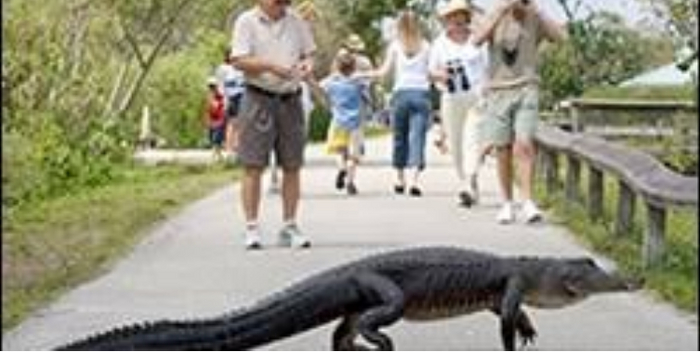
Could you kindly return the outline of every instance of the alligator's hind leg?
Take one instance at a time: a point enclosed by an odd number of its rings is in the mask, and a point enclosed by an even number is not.
[[[385,334],[379,331],[379,328],[390,325],[400,319],[403,315],[405,300],[403,291],[393,282],[379,275],[370,273],[363,273],[358,275],[354,278],[360,293],[371,306],[359,314],[356,326],[357,332],[369,342],[375,345],[380,350],[392,350],[394,349],[392,340]]]
[[[367,347],[356,343],[355,340],[358,335],[357,326],[357,320],[359,315],[354,314],[343,317],[340,323],[333,332],[332,349],[338,351],[365,350],[370,350]]]

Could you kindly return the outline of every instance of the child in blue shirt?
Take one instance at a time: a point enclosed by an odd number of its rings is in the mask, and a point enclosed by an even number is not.
[[[354,55],[347,50],[341,49],[334,60],[334,71],[317,85],[312,82],[311,86],[320,99],[331,111],[332,119],[327,133],[326,146],[327,153],[338,154],[338,170],[335,185],[338,190],[345,188],[349,195],[354,195],[358,192],[355,182],[356,168],[360,161],[363,138],[361,118],[363,93],[364,86],[360,79],[353,78],[356,63]]]

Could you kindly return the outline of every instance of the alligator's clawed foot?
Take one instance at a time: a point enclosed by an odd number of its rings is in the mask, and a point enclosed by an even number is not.
[[[521,343],[521,347],[525,347],[529,345],[534,345],[537,334],[535,330],[531,328],[521,328],[519,331],[520,339]]]

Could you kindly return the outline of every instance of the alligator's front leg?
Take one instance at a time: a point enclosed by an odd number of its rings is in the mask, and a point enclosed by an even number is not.
[[[515,329],[521,340],[523,346],[532,345],[537,335],[535,328],[525,311],[521,308],[518,312],[515,323]],[[500,307],[491,308],[492,312],[500,317]]]
[[[520,312],[521,312],[520,305],[522,298],[522,280],[518,277],[513,277],[508,280],[499,310],[500,312],[501,334],[502,343],[505,350],[515,350],[515,340],[518,317]]]
[[[378,350],[394,350],[393,341],[385,334],[379,331],[379,328],[393,324],[403,316],[405,300],[403,291],[391,280],[374,273],[362,273],[353,277],[356,288],[368,306],[354,318],[344,320],[334,333],[333,338],[333,347],[339,349],[343,348],[364,349],[364,347],[356,344],[354,340],[357,333],[376,346]]]

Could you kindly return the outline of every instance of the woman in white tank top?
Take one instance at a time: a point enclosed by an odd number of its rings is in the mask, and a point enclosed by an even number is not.
[[[424,39],[417,15],[411,11],[403,11],[399,17],[397,23],[397,37],[388,47],[385,60],[378,70],[364,73],[359,76],[377,78],[386,76],[393,66],[394,82],[391,101],[393,142],[392,163],[396,171],[396,181],[394,187],[394,192],[402,194],[408,189],[409,195],[418,197],[422,195],[422,190],[419,183],[420,173],[425,167],[425,149],[426,137],[430,122],[431,111],[430,96],[430,83],[428,71],[428,64],[430,48],[429,43]],[[408,181],[406,172],[410,173]]]

